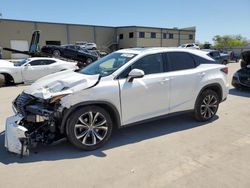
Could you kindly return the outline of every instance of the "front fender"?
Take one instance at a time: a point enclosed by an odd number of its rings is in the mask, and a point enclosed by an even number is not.
[[[104,106],[109,109],[109,110],[113,112],[109,112],[111,116],[111,118],[113,118],[118,128],[121,126],[121,118],[119,112],[116,107],[112,104],[108,102],[104,101],[88,101],[86,102],[79,103],[73,106],[68,109],[65,109],[62,114],[62,119],[60,127],[59,126],[60,132],[61,134],[65,133],[65,127],[66,127],[69,116],[77,109],[82,107],[91,105]],[[107,108],[106,110],[108,110]]]

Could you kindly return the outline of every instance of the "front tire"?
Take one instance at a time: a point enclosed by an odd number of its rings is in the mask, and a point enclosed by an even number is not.
[[[219,99],[218,95],[215,91],[211,90],[208,89],[208,90],[203,91],[201,95],[198,98],[195,105],[194,114],[196,120],[201,121],[208,121],[212,119],[215,115],[218,109],[219,105]]]
[[[80,149],[88,151],[93,150],[94,150],[101,147],[107,142],[110,137],[112,132],[113,124],[110,116],[108,112],[104,109],[100,107],[96,106],[86,106],[88,107],[83,107],[77,110],[70,115],[66,129],[68,140],[76,147]]]

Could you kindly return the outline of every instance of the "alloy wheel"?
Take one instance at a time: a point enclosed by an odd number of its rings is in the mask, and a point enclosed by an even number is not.
[[[216,112],[218,107],[218,102],[215,96],[213,95],[207,95],[203,100],[200,108],[201,114],[204,117],[202,118],[208,119],[212,117]]]
[[[90,146],[95,145],[102,141],[105,137],[108,131],[107,121],[105,117],[102,113],[90,111],[83,114],[79,117],[77,122],[74,127],[74,130],[75,136],[83,145]]]

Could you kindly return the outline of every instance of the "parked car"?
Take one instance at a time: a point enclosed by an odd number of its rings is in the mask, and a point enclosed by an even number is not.
[[[62,57],[85,63],[88,64],[89,64],[97,60],[98,58],[95,54],[79,46],[73,45],[64,45],[60,46],[52,45],[47,45],[42,47],[41,52],[47,54],[51,55],[58,58],[58,57]]]
[[[181,48],[187,48],[196,49],[200,49],[199,45],[194,43],[186,43],[188,44],[183,44],[178,47]]]
[[[241,54],[241,58],[240,63],[241,61],[241,69],[239,70],[233,75],[232,84],[235,88],[250,88],[250,51],[246,51]]]
[[[207,52],[208,55],[214,59],[220,64],[224,64],[224,65],[228,64],[229,55],[224,53],[220,53],[220,51],[216,50],[207,49],[203,49],[203,51]]]
[[[17,83],[31,83],[44,76],[57,72],[70,69],[73,70],[77,69],[76,63],[63,61],[58,59],[52,58],[41,57],[37,57],[35,58],[30,58],[22,60],[16,63],[15,64],[7,61],[3,60],[0,61],[0,74],[4,75],[5,79],[6,84]]]
[[[97,45],[95,43],[91,43],[84,41],[85,42],[79,41],[78,41],[77,40],[76,45],[82,47],[80,48],[84,48],[88,50],[97,50]]]
[[[94,150],[104,145],[108,140],[114,128],[119,128],[138,123],[155,118],[179,112],[193,112],[195,118],[199,121],[209,121],[214,117],[218,109],[220,103],[226,99],[228,92],[227,76],[228,68],[223,65],[215,64],[213,59],[204,52],[199,50],[171,48],[137,48],[135,49],[125,49],[114,52],[102,58],[90,65],[78,71],[67,72],[52,74],[37,81],[17,97],[13,104],[16,112],[15,116],[7,117],[5,135],[6,135],[5,144],[9,151],[21,154],[28,154],[28,148],[35,143],[51,143],[62,137],[66,136],[71,143],[78,148],[85,150]]]

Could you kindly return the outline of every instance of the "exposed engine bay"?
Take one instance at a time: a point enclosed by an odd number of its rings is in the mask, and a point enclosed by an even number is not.
[[[29,155],[29,149],[37,145],[37,143],[50,144],[55,141],[64,137],[58,130],[58,126],[55,126],[61,123],[61,114],[59,110],[59,104],[53,101],[49,100],[44,100],[36,98],[24,92],[18,96],[13,103],[13,107],[16,112],[16,115],[8,118],[6,122],[6,131],[9,138],[16,140],[16,146],[13,141],[11,143],[6,136],[5,148],[6,146],[9,151],[23,155]],[[16,129],[12,129],[14,123]]]

